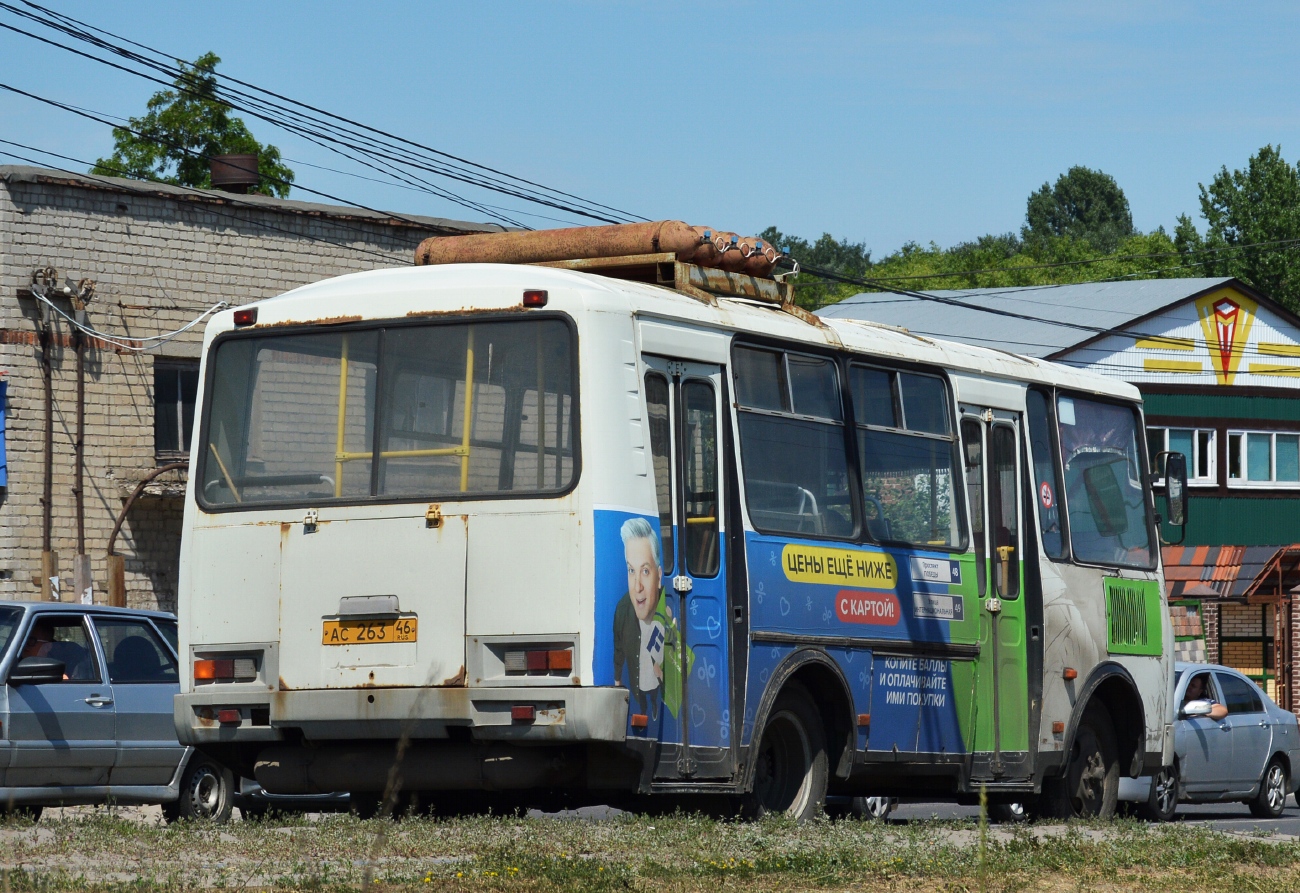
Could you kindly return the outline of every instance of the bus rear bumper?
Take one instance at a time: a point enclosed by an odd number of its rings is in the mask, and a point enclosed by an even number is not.
[[[284,741],[287,732],[311,740],[447,738],[453,728],[466,729],[477,740],[547,742],[624,742],[628,718],[628,690],[616,687],[422,688],[382,688],[257,692],[238,686],[213,685],[175,696],[174,721],[180,742],[192,745]]]

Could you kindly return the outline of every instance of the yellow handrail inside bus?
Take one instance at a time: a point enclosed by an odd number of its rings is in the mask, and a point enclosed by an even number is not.
[[[377,456],[382,459],[401,458],[421,458],[445,456],[459,457],[461,461],[461,473],[460,488],[462,492],[468,490],[469,466],[473,417],[473,386],[474,352],[473,331],[472,327],[467,336],[464,414],[461,445],[454,447],[380,451]],[[341,357],[335,461],[336,468],[335,483],[335,497],[341,496],[344,463],[353,461],[370,460],[376,456],[372,451],[349,451],[345,449],[347,398],[347,381],[349,360],[348,337],[344,335]]]
[[[343,481],[343,470],[346,422],[348,369],[348,360],[349,336],[345,333],[342,337],[342,343],[340,359],[340,377],[338,407],[336,449],[335,490],[335,497],[341,497]]]
[[[464,410],[461,461],[461,475],[460,486],[461,492],[468,491],[470,452],[470,442],[472,430],[473,413],[473,403],[474,337],[474,329],[471,325],[467,330],[466,363]]]
[[[220,471],[236,502],[242,504],[242,499],[240,494],[215,445],[216,444],[209,443],[210,448],[218,465]]]

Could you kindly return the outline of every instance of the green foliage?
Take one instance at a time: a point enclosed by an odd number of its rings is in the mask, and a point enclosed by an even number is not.
[[[1114,252],[1121,241],[1135,233],[1127,199],[1114,178],[1100,171],[1081,166],[1074,166],[1058,178],[1054,186],[1044,183],[1040,189],[1030,195],[1027,204],[1026,224],[1022,229],[1022,238],[1029,243],[1038,243],[1066,237],[1089,243],[1101,253]]]
[[[277,147],[258,143],[242,120],[231,115],[228,107],[219,101],[215,69],[221,60],[213,53],[206,53],[191,65],[178,60],[182,73],[174,82],[176,89],[159,91],[149,99],[145,116],[129,119],[129,126],[113,128],[115,147],[112,157],[98,160],[90,173],[157,181],[197,188],[211,188],[209,158],[223,154],[257,154],[260,181],[256,192],[286,198],[295,174],[282,163]]]
[[[1209,229],[1203,239],[1185,214],[1179,218],[1174,241],[1189,261],[1203,263],[1204,275],[1238,277],[1293,310],[1300,310],[1300,243],[1300,174],[1300,165],[1292,166],[1281,156],[1281,147],[1265,146],[1249,159],[1246,169],[1229,172],[1225,165],[1208,186],[1200,183],[1200,206]]]

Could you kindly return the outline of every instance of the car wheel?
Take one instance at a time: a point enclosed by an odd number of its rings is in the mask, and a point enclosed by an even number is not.
[[[222,823],[228,822],[232,816],[234,777],[232,772],[209,758],[196,753],[191,758],[182,775],[179,800],[164,806],[164,816],[169,821],[189,820]]]
[[[989,817],[996,823],[1011,823],[1027,821],[1028,815],[1024,802],[996,802],[989,805],[988,810]]]
[[[1076,731],[1063,777],[1045,780],[1039,801],[1041,813],[1047,817],[1064,819],[1073,818],[1109,818],[1114,815],[1118,798],[1119,776],[1116,739],[1108,710],[1094,702],[1086,710]]]
[[[885,820],[894,810],[898,804],[898,798],[872,796],[874,797],[853,797],[850,803],[850,812],[857,818],[869,820]]]
[[[824,808],[828,779],[828,760],[822,723],[809,691],[795,683],[787,686],[778,698],[764,727],[756,757],[752,792],[744,798],[744,812],[747,817],[758,818],[768,814],[784,813],[799,821],[806,821],[821,813]]]
[[[1152,777],[1147,801],[1139,806],[1138,811],[1142,817],[1154,822],[1168,822],[1174,817],[1178,805],[1180,784],[1177,766],[1163,767]]]
[[[1256,796],[1247,802],[1253,816],[1261,818],[1276,818],[1282,815],[1287,794],[1288,779],[1286,771],[1280,759],[1274,758],[1267,766],[1262,777],[1259,790]]]

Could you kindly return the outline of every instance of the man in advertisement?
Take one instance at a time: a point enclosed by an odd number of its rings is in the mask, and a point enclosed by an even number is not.
[[[662,585],[662,556],[659,536],[645,518],[631,518],[622,525],[620,533],[623,544],[627,570],[627,597],[619,600],[614,615],[614,679],[616,684],[629,686],[639,712],[657,720],[661,702],[675,718],[680,710],[682,695],[682,646],[680,633]],[[688,668],[691,656],[687,648]]]

